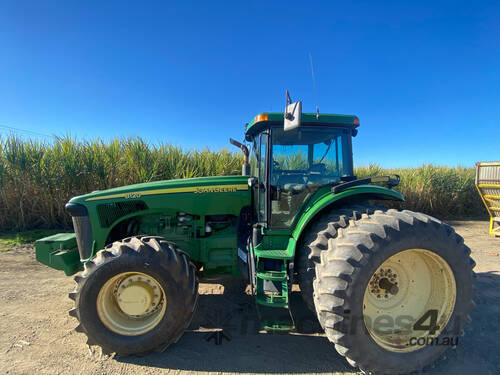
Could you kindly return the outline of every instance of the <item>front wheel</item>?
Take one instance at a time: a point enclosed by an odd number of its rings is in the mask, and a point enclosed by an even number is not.
[[[337,236],[329,240],[327,249],[321,253],[321,261],[316,267],[316,278],[314,282],[314,301],[319,320],[327,335],[341,355],[345,356],[351,365],[359,367],[363,372],[379,374],[400,374],[419,370],[438,359],[446,349],[457,344],[464,324],[470,320],[468,313],[472,307],[473,262],[469,255],[470,251],[451,227],[426,215],[409,211],[379,210],[371,214],[365,214],[346,228],[339,230]]]
[[[196,303],[198,283],[196,278],[194,265],[190,262],[186,254],[178,250],[175,245],[159,237],[137,236],[112,243],[98,253],[91,261],[87,262],[84,272],[75,278],[78,287],[69,296],[75,300],[75,307],[69,313],[80,321],[76,330],[85,333],[88,337],[88,345],[99,345],[105,353],[115,353],[123,355],[144,353],[153,350],[162,350],[180,337],[191,321]]]

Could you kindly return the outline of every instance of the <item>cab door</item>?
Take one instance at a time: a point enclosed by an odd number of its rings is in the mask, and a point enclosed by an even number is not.
[[[268,144],[269,136],[268,132],[262,132],[259,137],[259,156],[258,179],[259,179],[257,195],[257,204],[258,222],[266,226],[268,221],[269,203],[269,199],[267,192],[268,188],[269,172],[268,166],[269,154],[269,149]]]

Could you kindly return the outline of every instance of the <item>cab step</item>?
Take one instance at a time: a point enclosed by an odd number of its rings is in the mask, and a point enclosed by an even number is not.
[[[263,251],[257,259],[256,288],[256,306],[263,329],[271,331],[277,330],[280,331],[289,331],[295,329],[295,325],[293,319],[289,306],[289,284],[286,259],[264,258],[262,256]]]

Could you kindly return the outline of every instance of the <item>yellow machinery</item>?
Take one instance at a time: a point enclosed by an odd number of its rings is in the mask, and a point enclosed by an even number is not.
[[[492,236],[500,236],[500,162],[476,162],[476,177],[475,182],[479,193],[490,215],[490,221],[489,234]]]

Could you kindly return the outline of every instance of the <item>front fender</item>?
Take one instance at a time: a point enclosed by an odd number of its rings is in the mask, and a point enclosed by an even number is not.
[[[326,194],[305,209],[294,230],[292,236],[297,243],[302,233],[310,222],[319,214],[329,207],[336,203],[354,198],[362,197],[367,199],[385,200],[404,201],[404,198],[402,194],[394,190],[385,187],[374,185],[362,185],[350,188],[337,194]]]

